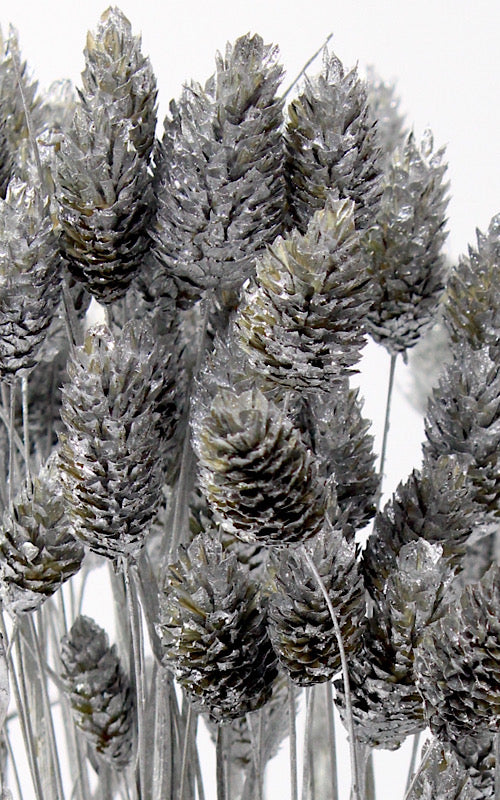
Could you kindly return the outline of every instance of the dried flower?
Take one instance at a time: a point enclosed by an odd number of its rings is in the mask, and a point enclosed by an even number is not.
[[[60,258],[47,207],[36,190],[14,178],[10,183],[6,198],[0,201],[0,379],[10,381],[19,376],[26,376],[37,363],[42,345],[55,312],[60,296]]]
[[[28,481],[25,487],[4,512],[0,540],[0,594],[9,611],[14,614],[35,610],[80,568],[84,553],[82,546],[69,533],[61,485],[52,459],[38,474]]]
[[[406,483],[400,483],[393,497],[376,517],[374,530],[367,542],[363,555],[363,569],[367,589],[375,599],[383,596],[388,575],[396,568],[396,560],[403,546],[422,539],[431,544],[441,544],[445,558],[455,563],[459,562],[477,520],[477,508],[472,499],[472,493],[467,471],[468,464],[456,456],[441,456],[437,461],[427,460],[421,472],[413,471]]]
[[[457,343],[465,339],[475,351],[487,346],[497,346],[500,342],[500,304],[499,289],[500,267],[500,215],[496,215],[491,221],[486,235],[477,230],[477,250],[470,246],[468,256],[463,256],[449,276],[444,307],[444,318],[453,342]]]
[[[340,671],[341,665],[337,639],[328,607],[301,549],[290,549],[281,555],[275,580],[276,590],[271,596],[269,607],[269,632],[273,646],[283,666],[295,682],[303,686],[312,685],[329,680]],[[349,658],[354,656],[361,643],[362,623],[365,613],[365,593],[357,562],[357,549],[345,539],[341,530],[326,528],[315,536],[310,547],[310,554],[322,579],[337,616],[346,653]]]
[[[178,104],[172,101],[158,158],[155,188],[157,204],[157,216],[151,232],[155,245],[153,253],[162,271],[173,277],[178,291],[178,303],[182,308],[199,299],[207,288],[238,287],[251,271],[254,255],[282,231],[284,217],[285,193],[281,131],[283,102],[275,95],[282,77],[282,68],[276,63],[277,49],[264,44],[260,36],[245,35],[226,47],[225,59],[218,55],[215,73],[203,87],[193,83],[185,88]]]
[[[355,68],[346,74],[339,59],[325,48],[322,73],[314,79],[306,79],[302,93],[290,103],[285,137],[287,152],[287,185],[291,224],[304,233],[313,214],[324,206],[329,190],[335,189],[342,199],[346,198],[354,201],[354,216],[357,229],[363,229],[372,224],[380,200],[382,165],[379,160],[379,149],[374,122],[369,109],[365,84],[359,79]]]
[[[102,15],[95,34],[89,32],[84,53],[86,66],[82,74],[83,93],[86,103],[95,107],[105,106],[112,121],[120,125],[125,120],[130,121],[129,136],[139,156],[147,161],[153,147],[156,124],[156,81],[149,59],[142,54],[140,36],[133,36],[130,20],[116,7],[109,7]]]
[[[79,615],[67,636],[62,637],[60,655],[62,666],[62,673],[75,723],[101,759],[119,770],[127,766],[132,757],[134,738],[134,712],[132,695],[128,680],[122,668],[114,646],[110,647],[107,633],[88,617]]]
[[[500,516],[499,502],[500,498],[500,363],[490,356],[488,346],[475,350],[466,341],[453,347],[453,361],[447,368],[429,403],[425,426],[427,441],[424,445],[424,451],[428,457],[435,459],[442,454],[461,454],[470,461],[468,474],[472,482],[474,498],[488,517],[493,518]]]
[[[75,350],[68,366],[68,381],[63,390],[63,406],[61,414],[66,429],[60,438],[60,456],[61,476],[72,532],[95,552],[112,559],[135,558],[142,547],[145,533],[160,500],[162,478],[161,445],[155,404],[162,388],[157,361],[159,354],[147,325],[136,328],[132,322],[124,330],[120,338],[114,338],[104,326],[90,330],[83,347]]]
[[[244,292],[234,323],[239,344],[247,354],[253,370],[263,375],[270,382],[286,389],[330,391],[333,381],[352,372],[352,366],[358,362],[365,339],[362,323],[369,306],[368,277],[364,270],[359,238],[354,226],[354,204],[348,200],[336,200],[329,196],[324,208],[313,216],[304,235],[294,231],[284,238],[278,238],[257,263],[256,279]]]
[[[224,721],[239,717],[262,706],[270,696],[276,672],[276,659],[266,632],[266,616],[260,605],[257,585],[249,580],[234,554],[225,554],[219,542],[207,533],[196,538],[187,550],[181,546],[178,562],[170,566],[165,590],[160,600],[160,620],[157,627],[164,649],[164,665],[173,667],[177,679],[196,707],[207,712],[214,721]]]
[[[448,200],[446,196],[444,149],[434,151],[432,134],[428,131],[419,147],[411,133],[403,147],[395,153],[391,166],[386,175],[383,193],[375,224],[367,232],[363,242],[369,261],[373,284],[373,303],[367,318],[367,329],[375,340],[383,345],[391,353],[404,352],[415,344],[424,330],[432,320],[444,289],[445,275],[445,262],[441,250],[446,237],[445,224],[445,213]]]
[[[328,502],[324,482],[319,479],[312,455],[303,445],[300,435],[276,405],[257,390],[250,390],[240,394],[226,390],[219,393],[213,401],[209,414],[198,422],[196,434],[196,443],[201,465],[200,484],[212,508],[215,517],[224,530],[248,542],[261,542],[265,544],[285,544],[305,540],[319,531],[322,526]]]
[[[495,733],[500,727],[500,626],[498,616],[498,609],[500,605],[500,570],[495,564],[477,584],[466,586],[459,603],[452,603],[447,614],[426,628],[416,651],[415,666],[418,677],[418,687],[425,701],[426,714],[432,731],[442,741],[450,742],[453,746],[466,735],[488,730]]]

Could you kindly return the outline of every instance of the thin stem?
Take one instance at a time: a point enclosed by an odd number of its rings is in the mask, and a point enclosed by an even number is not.
[[[290,751],[290,768],[291,790],[291,800],[298,800],[298,783],[297,760],[297,739],[295,709],[295,687],[290,677],[288,679],[288,703],[289,725],[289,733],[290,741],[289,745]]]
[[[434,750],[434,745],[429,745],[426,752],[425,756],[422,760],[417,771],[414,775],[412,779],[410,784],[405,793],[404,800],[410,800],[411,795],[418,779],[420,775],[427,767],[428,762]]]
[[[368,748],[368,752],[366,758],[364,773],[365,796],[365,800],[375,800],[376,795],[375,782],[373,752],[372,748]]]
[[[188,488],[188,479],[192,473],[191,466],[192,455],[190,429],[191,404],[189,400],[188,406],[186,424],[179,476],[174,504],[174,514],[172,528],[172,535],[169,548],[168,555],[175,553],[182,537]],[[201,319],[196,362],[193,373],[193,378],[196,378],[200,370],[205,350],[205,344],[211,298],[211,294],[207,294],[202,302],[204,303]],[[164,562],[163,567],[167,567]]]
[[[9,503],[12,503],[14,494],[14,468],[15,464],[14,453],[14,442],[15,420],[15,382],[13,382],[10,387],[9,412],[9,430],[8,434],[9,444],[9,477],[8,481],[9,493]]]
[[[281,98],[283,100],[286,98],[293,88],[298,82],[302,76],[317,57],[319,54],[326,46],[334,34],[330,33],[327,37],[325,41],[318,49],[309,59],[293,81],[282,95]]]
[[[18,637],[15,649],[17,654],[18,670],[20,681],[19,685],[17,675],[12,663],[10,672],[17,706],[19,711],[19,718],[24,741],[37,800],[44,800],[44,795],[40,773],[36,756],[36,746],[28,708],[27,692],[24,680],[24,668],[20,649],[21,645]]]
[[[32,148],[39,177],[41,186],[47,195],[49,194],[46,184],[45,176],[43,170],[38,146],[33,128],[30,110],[29,110],[24,91],[21,78],[20,61],[17,45],[11,42],[10,49],[12,56],[12,63],[13,65],[19,92],[22,102],[29,140]]]
[[[394,384],[395,369],[397,356],[397,353],[391,355],[389,377],[386,404],[384,424],[382,445],[379,470],[380,480],[379,489],[377,497],[377,511],[379,510],[382,497],[382,490],[387,447],[388,435],[390,424],[390,418],[391,406]]]
[[[405,791],[408,791],[415,769],[416,762],[417,758],[420,738],[420,731],[414,735],[411,756],[408,771],[406,784]]]
[[[255,782],[257,786],[257,796],[256,800],[262,800],[262,790],[263,786],[262,773],[262,719],[260,715],[258,719],[257,732],[253,723],[253,718],[251,714],[246,714],[246,720],[250,734],[255,776]]]
[[[226,784],[224,743],[223,727],[220,723],[217,727],[216,746],[216,772],[217,794],[217,800],[227,800]]]
[[[495,800],[500,800],[500,731],[497,730],[495,737],[495,796],[494,794]]]
[[[187,712],[187,716],[185,726],[183,747],[182,756],[181,772],[180,779],[179,800],[184,800],[184,789],[187,765],[187,758],[189,747],[189,741],[192,717],[192,706],[189,702]]]
[[[14,778],[19,799],[19,800],[23,800],[23,794],[19,774],[15,757],[14,753],[10,739],[8,729],[6,725],[5,730],[5,739],[12,768],[14,773]],[[3,790],[6,787],[2,787]]]
[[[28,380],[26,377],[22,377],[21,382],[22,408],[23,434],[24,457],[27,482],[29,482],[31,474],[30,471],[30,456],[29,433],[29,423],[28,400]]]
[[[303,769],[302,790],[302,800],[310,800],[314,793],[313,788],[312,753],[311,745],[312,741],[311,733],[315,696],[314,687],[307,687],[306,692],[306,717],[305,726],[304,749]]]
[[[51,706],[48,694],[45,662],[41,651],[40,644],[33,621],[32,616],[26,614],[28,631],[32,641],[32,646],[35,652],[35,657],[39,672],[45,721],[54,774],[56,790],[59,797],[63,800],[64,796],[60,764],[53,720],[51,710]]]
[[[356,746],[356,742],[352,709],[351,693],[349,682],[348,664],[342,639],[342,635],[336,614],[332,603],[322,579],[312,559],[304,546],[302,546],[302,551],[311,571],[314,576],[325,599],[335,631],[342,668],[344,688],[345,700],[346,723],[348,734],[351,766],[352,796],[353,800],[360,800],[358,787],[360,786]]]
[[[325,684],[326,693],[327,715],[327,726],[329,743],[329,747],[331,770],[331,800],[338,800],[338,776],[337,769],[336,746],[336,741],[332,685],[330,681]]]
[[[122,564],[130,627],[132,644],[133,664],[137,701],[138,742],[139,774],[140,790],[139,797],[146,797],[146,770],[145,765],[146,753],[145,749],[146,741],[145,721],[144,717],[146,706],[142,652],[142,630],[141,613],[134,587],[130,578],[130,567],[128,561],[124,560]]]

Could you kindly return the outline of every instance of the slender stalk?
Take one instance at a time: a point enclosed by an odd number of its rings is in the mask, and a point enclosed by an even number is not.
[[[417,758],[420,738],[420,731],[414,735],[411,756],[408,771],[406,784],[405,791],[408,791],[415,769],[416,762]]]
[[[318,49],[309,59],[295,78],[282,95],[280,99],[284,100],[298,82],[302,76],[317,57],[319,54],[326,46],[334,34],[330,33],[322,45]]]
[[[146,740],[145,721],[144,717],[146,706],[144,679],[141,612],[132,582],[130,578],[130,567],[128,561],[123,561],[122,566],[130,627],[132,644],[133,666],[137,700],[138,742],[139,776],[139,797],[146,798],[146,768],[145,764],[146,754]]]
[[[217,727],[216,746],[216,772],[217,794],[217,800],[228,800],[226,789],[226,776],[224,758],[225,760],[224,745],[223,727],[220,723]]]
[[[26,615],[27,619],[27,629],[31,638],[39,673],[45,722],[45,727],[47,734],[53,767],[56,791],[59,798],[64,799],[64,794],[60,764],[50,703],[47,686],[45,662],[41,651],[40,644],[31,615]]]
[[[189,741],[191,728],[192,714],[192,706],[189,702],[187,712],[187,716],[185,726],[184,738],[182,755],[181,772],[180,779],[179,800],[184,800],[184,789],[187,766],[187,759],[189,747]]]
[[[13,382],[10,387],[9,414],[9,472],[8,487],[9,503],[12,503],[14,494],[14,484],[15,480],[14,475],[15,469],[14,446],[15,414],[15,382]]]
[[[302,551],[311,571],[314,576],[325,599],[335,631],[342,668],[345,698],[346,724],[348,732],[351,767],[352,795],[353,800],[360,800],[359,791],[360,786],[355,733],[354,726],[347,660],[343,643],[342,636],[336,613],[325,586],[317,569],[312,559],[304,546],[302,546]]]
[[[373,755],[373,751],[370,747],[367,754],[364,772],[364,780],[365,790],[364,794],[365,800],[375,800],[376,795],[374,770]]]
[[[291,800],[298,800],[298,785],[297,762],[297,736],[296,729],[295,706],[295,687],[290,677],[288,679],[288,710],[289,714],[290,754],[290,768],[291,790]]]
[[[302,790],[302,800],[310,800],[314,795],[313,785],[314,777],[312,766],[312,757],[311,736],[313,713],[315,698],[314,687],[307,687],[306,692],[306,717],[305,726],[304,749],[303,769]]]
[[[24,455],[25,467],[27,480],[30,481],[30,456],[29,433],[29,423],[28,400],[28,379],[24,376],[21,380],[22,410],[23,432]]]
[[[414,775],[409,786],[406,791],[404,796],[404,800],[410,800],[411,795],[414,787],[420,775],[427,767],[428,762],[433,752],[433,746],[429,745],[426,753],[424,757],[421,762],[417,771]]]
[[[337,768],[336,745],[336,741],[332,685],[329,680],[325,685],[327,710],[327,723],[331,771],[331,800],[338,800],[338,779]]]
[[[15,756],[10,739],[8,729],[6,725],[5,730],[5,739],[7,747],[9,757],[11,765],[13,770],[15,782],[19,800],[23,800],[23,794],[18,770]],[[1,786],[2,790],[6,788]]]
[[[12,56],[12,60],[20,97],[21,97],[28,134],[29,139],[33,152],[41,186],[45,193],[49,195],[47,184],[43,170],[38,146],[33,127],[30,111],[28,107],[21,79],[20,60],[17,46],[11,43],[10,48]]]
[[[500,800],[500,731],[497,730],[495,737],[495,796],[494,794],[495,800]]]
[[[387,394],[382,445],[379,469],[380,480],[379,489],[377,497],[377,510],[379,510],[382,497],[382,490],[385,464],[387,448],[388,436],[390,425],[390,416],[392,399],[394,384],[394,380],[397,354],[392,354],[391,356]]]
[[[18,677],[14,669],[13,664],[10,673],[20,720],[22,733],[26,749],[36,796],[38,800],[44,800],[44,793],[36,754],[37,750],[31,722],[30,714],[28,712],[28,700],[26,687],[24,679],[24,668],[21,650],[20,638],[17,638],[15,650],[17,654],[17,670],[19,675],[20,683],[18,683]]]
[[[253,718],[251,714],[247,714],[246,719],[250,734],[255,775],[255,781],[257,788],[257,796],[256,800],[262,800],[262,790],[263,786],[262,771],[262,719],[259,715],[257,729],[256,731],[253,722]]]
[[[187,502],[188,480],[192,473],[191,466],[192,453],[191,446],[190,425],[191,405],[190,400],[188,404],[186,427],[178,482],[174,506],[174,514],[172,528],[172,535],[168,555],[175,552],[182,538],[183,526]],[[200,370],[205,350],[205,344],[211,297],[211,293],[207,293],[203,301],[203,307],[197,351],[197,357],[192,378],[197,376]],[[163,567],[167,567],[164,562]]]

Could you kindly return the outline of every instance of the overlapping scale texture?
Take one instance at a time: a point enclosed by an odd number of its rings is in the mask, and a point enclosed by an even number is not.
[[[75,723],[99,758],[119,771],[128,765],[133,755],[134,739],[134,703],[129,681],[122,668],[114,646],[110,647],[107,633],[89,617],[81,615],[77,618],[68,634],[61,641],[60,655],[62,666],[62,675]]]
[[[29,480],[26,486],[3,513],[0,537],[0,594],[11,615],[38,609],[46,599],[56,592],[63,583],[79,570],[84,554],[83,548],[69,532],[61,485],[58,480],[54,462],[43,468],[40,473]]]
[[[478,583],[466,586],[459,602],[450,605],[448,613],[426,628],[417,649],[415,663],[418,680],[418,687],[425,701],[426,713],[432,731],[441,740],[459,746],[464,736],[477,734],[483,731],[496,732],[500,727],[500,625],[498,615],[500,604],[500,571],[494,564]]]
[[[157,96],[156,81],[149,58],[144,56],[141,49],[141,37],[133,35],[131,24],[125,15],[116,7],[109,7],[102,16],[95,33],[89,32],[85,52],[85,68],[82,74],[83,91],[87,102],[94,106],[105,105],[113,121],[120,123],[124,120],[128,120],[130,124],[129,135],[140,157],[148,160],[153,146],[156,126],[156,102]]]
[[[75,351],[68,365],[68,381],[63,390],[63,406],[61,414],[66,429],[60,436],[60,458],[61,476],[72,532],[95,552],[114,560],[135,558],[142,547],[145,534],[160,500],[162,481],[162,456],[156,403],[163,386],[157,360],[160,356],[148,325],[139,326],[130,323],[119,337],[113,337],[105,325],[90,330],[83,347]]]
[[[196,443],[201,466],[200,484],[217,520],[224,530],[248,542],[281,545],[304,541],[321,529],[329,501],[324,482],[319,478],[312,454],[305,447],[298,432],[279,408],[258,390],[249,390],[241,393],[224,389],[215,398],[207,415],[197,422]]]
[[[318,457],[321,472],[334,482],[339,509],[354,531],[366,525],[375,514],[375,506],[379,483],[379,478],[375,468],[376,457],[373,450],[373,436],[369,433],[370,423],[362,414],[362,401],[358,390],[350,387],[348,381],[341,381],[337,386],[337,390],[327,397],[312,397],[311,416],[314,422],[315,451]]]
[[[228,721],[242,716],[261,707],[271,695],[273,681],[277,674],[276,661],[266,630],[266,615],[260,604],[258,585],[248,579],[246,572],[239,565],[235,555],[225,553],[214,535],[202,534],[195,539],[187,550],[181,546],[178,561],[170,566],[164,591],[160,599],[160,619],[157,628],[164,650],[163,664],[174,670],[177,680],[186,691],[195,708],[206,711],[215,722]]]
[[[0,379],[11,382],[18,376],[27,376],[38,360],[40,351],[60,298],[60,268],[61,262],[48,209],[36,190],[13,178],[5,200],[0,200]]]
[[[500,339],[500,295],[499,291],[500,269],[500,214],[491,219],[487,234],[477,230],[477,249],[470,246],[468,256],[463,256],[450,274],[447,286],[444,308],[444,317],[452,340],[457,343],[465,339],[476,350],[486,346],[498,346]]]
[[[95,36],[90,33],[85,51],[86,68],[83,74],[83,87],[70,130],[64,136],[57,150],[55,182],[58,220],[61,228],[60,245],[72,273],[99,302],[110,303],[124,296],[132,280],[139,270],[150,245],[147,232],[152,212],[153,194],[148,161],[154,135],[156,88],[149,61],[141,55],[139,38],[133,36],[128,21],[117,9],[110,9],[104,14]]]
[[[283,102],[276,94],[282,75],[282,68],[276,63],[277,49],[264,44],[262,37],[246,35],[227,45],[225,57],[217,57],[216,72],[203,87],[193,83],[185,87],[178,104],[172,101],[158,158],[156,177],[157,212],[152,234],[155,244],[153,253],[161,271],[173,277],[178,290],[177,303],[186,308],[201,297],[207,288],[238,288],[251,271],[255,254],[282,231],[285,210],[284,155],[281,132]]]
[[[379,160],[379,148],[375,126],[368,104],[366,86],[359,78],[355,68],[346,73],[339,59],[325,48],[322,73],[315,78],[306,80],[301,94],[289,104],[285,136],[287,153],[287,190],[291,224],[304,233],[313,214],[324,206],[329,190],[336,189],[341,197],[354,201],[356,227],[361,230],[373,223],[374,215],[380,201],[382,164]]]
[[[395,567],[397,557],[404,545],[421,540],[442,546],[445,557],[453,563],[459,562],[465,551],[465,546],[477,522],[477,507],[472,499],[467,469],[468,463],[455,456],[441,456],[435,461],[429,460],[424,463],[422,472],[414,471],[405,483],[401,482],[393,496],[376,518],[373,532],[367,542],[363,555],[363,570],[368,591],[375,599],[383,594],[388,576]]]
[[[296,231],[283,238],[279,237],[257,263],[256,279],[245,289],[234,323],[237,340],[247,354],[253,370],[280,387],[301,390],[331,389],[333,381],[352,372],[365,342],[363,321],[369,305],[368,276],[364,269],[359,237],[354,225],[354,204],[348,200],[336,200],[329,196],[324,208],[314,214],[304,235]]]
[[[498,361],[490,355],[488,345],[476,350],[464,342],[455,346],[453,352],[453,361],[447,368],[429,403],[425,426],[427,441],[424,445],[424,450],[428,456],[435,459],[442,454],[461,454],[470,461],[468,473],[472,482],[474,499],[490,519],[500,516],[499,502],[500,497],[500,366]]]
[[[445,214],[448,200],[446,196],[447,186],[444,180],[446,168],[443,149],[434,151],[432,133],[428,132],[419,146],[411,133],[402,147],[396,152],[384,180],[384,190],[375,223],[366,234],[364,245],[370,263],[373,285],[373,303],[367,318],[367,329],[375,340],[383,345],[392,354],[405,351],[415,345],[421,335],[433,319],[444,289],[445,277],[445,264],[442,248],[446,237]]]
[[[425,728],[422,700],[416,686],[414,668],[415,649],[427,625],[440,615],[444,596],[450,584],[452,574],[446,561],[441,558],[442,548],[419,539],[402,547],[386,582],[383,594],[378,597],[372,616],[365,626],[361,648],[348,665],[352,696],[353,714],[358,738],[372,747],[396,749],[407,736]],[[337,680],[336,686],[341,715],[345,717],[345,698],[343,684]]]
[[[340,671],[341,664],[337,638],[331,617],[322,592],[300,548],[287,550],[281,556],[275,579],[275,592],[271,595],[269,607],[269,631],[272,643],[282,665],[297,684],[307,686],[330,680]],[[326,528],[308,546],[310,554],[324,584],[337,616],[347,657],[352,658],[360,646],[365,612],[365,592],[357,561],[357,548],[345,539],[341,530]]]

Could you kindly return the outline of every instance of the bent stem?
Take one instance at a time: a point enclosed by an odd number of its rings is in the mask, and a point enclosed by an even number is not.
[[[415,769],[416,761],[418,752],[418,748],[420,739],[420,731],[414,735],[412,750],[408,771],[407,779],[406,784],[405,791],[408,791]]]
[[[340,628],[337,617],[332,603],[322,579],[311,557],[303,545],[302,550],[305,559],[311,571],[314,576],[325,599],[335,631],[342,668],[345,698],[346,712],[346,723],[348,732],[351,768],[352,794],[352,800],[360,800],[359,791],[360,786],[355,735],[352,708],[351,695],[349,681],[348,666]]]

